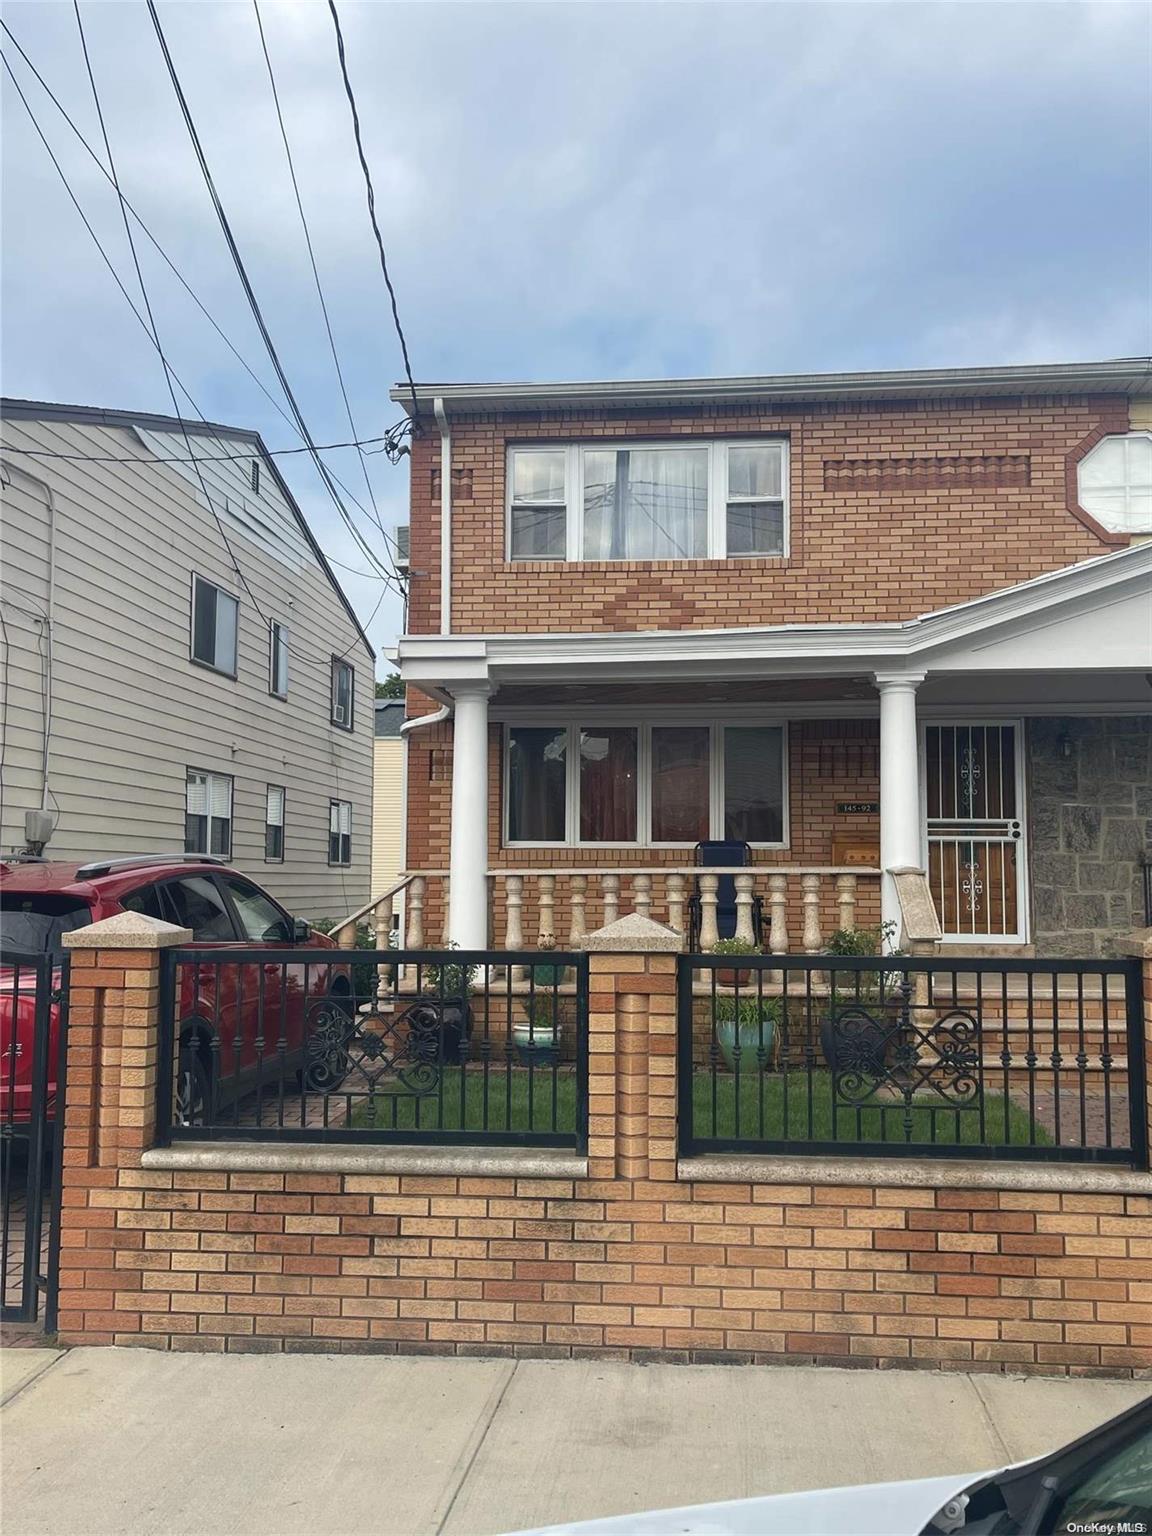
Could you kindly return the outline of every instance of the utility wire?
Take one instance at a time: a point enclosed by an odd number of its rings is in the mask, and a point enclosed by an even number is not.
[[[28,456],[57,460],[66,460],[96,463],[135,463],[140,461],[135,456],[76,453],[69,453],[33,448],[15,448],[11,451]],[[188,463],[196,461],[203,463],[230,462],[250,460],[260,451],[254,444],[248,451],[215,455],[157,455],[155,461],[165,463]],[[378,437],[316,445],[317,451],[322,452],[361,447],[387,440]],[[262,448],[272,458],[312,452],[308,445],[294,448]],[[195,436],[209,435],[219,443],[219,436],[214,433],[204,434],[197,429]]]
[[[67,176],[47,139],[39,122],[15,74],[7,57],[0,52],[0,58],[35,131],[60,179],[72,203],[123,297],[153,346],[158,346],[156,339],[150,331],[146,320],[129,293],[73,190]],[[208,509],[221,532],[221,536],[235,564],[235,557],[212,501],[205,490],[205,497]],[[168,370],[194,409],[205,420],[190,392],[169,363]],[[300,652],[295,652],[297,659],[323,666],[329,658],[312,657]],[[135,458],[125,461],[146,466],[150,461]],[[267,621],[256,603],[256,609],[262,620]],[[18,451],[5,444],[5,452]],[[196,462],[196,456],[191,454],[188,461]],[[252,454],[245,454],[244,458],[251,458]],[[355,647],[354,643],[345,654]],[[181,419],[177,409],[177,420]],[[242,572],[238,572],[243,581]]]
[[[330,350],[352,438],[357,441],[359,437],[343,374],[300,189],[280,101],[278,89],[261,17],[258,0],[253,0],[253,8],[285,155]],[[358,445],[357,450],[365,484],[372,507],[374,520],[382,535],[386,537],[363,449]]]
[[[123,195],[124,204],[143,233],[203,315],[273,407],[294,430],[299,431],[293,420],[226,333],[160,243],[127,196]],[[109,184],[114,185],[107,169],[81,130],[2,17],[0,26],[42,89]],[[406,419],[398,423],[383,436],[355,441],[318,445],[320,451],[351,447],[366,447],[375,452],[384,451],[392,463],[396,463],[404,451],[400,445],[412,424]],[[266,450],[276,456],[310,451],[307,445],[301,448]],[[361,506],[333,472],[333,476],[356,505]],[[78,456],[93,460],[98,461],[97,456]],[[43,453],[45,457],[68,457]],[[35,450],[19,450],[26,453],[39,452]],[[383,448],[371,448],[378,443]]]
[[[374,186],[363,146],[358,110],[347,67],[345,47],[339,16],[334,0],[327,0],[335,30],[340,67],[345,92],[351,112],[357,152],[365,185],[370,218],[376,242],[383,276],[390,300],[393,321],[399,341],[413,408],[413,431],[417,430],[418,404],[406,339],[400,320],[395,290],[389,273],[385,249],[376,214]]]
[[[108,163],[137,280],[148,321],[147,327],[161,361],[166,385],[188,454],[194,458],[190,438],[181,413],[169,364],[161,343],[130,222],[120,189],[119,179],[90,58],[82,18],[79,0],[72,1],[85,64]],[[211,511],[238,579],[264,622],[269,623],[244,573],[221,520],[212,504],[201,467],[197,460],[194,466],[203,496]]]
[[[371,566],[389,580],[399,575],[387,571],[359,530],[340,497],[328,468],[320,456],[282,364],[257,299],[216,186],[159,18],[155,0],[147,0],[148,9],[199,166],[244,292],[279,381],[313,461],[342,520]]]
[[[280,416],[300,435],[299,428],[227,335],[125,195],[124,203],[142,231],[204,316]],[[1,16],[0,26],[54,106],[109,184],[116,187],[107,168]],[[354,441],[320,445],[321,451],[347,447],[360,447],[378,443],[383,446],[369,451],[384,452],[393,464],[405,453],[403,442],[412,424],[406,419],[390,428],[383,437],[366,439],[363,444]],[[136,458],[110,455],[64,455],[45,450],[20,448],[10,450],[32,457],[86,460],[90,462],[138,462]],[[5,56],[4,63],[43,143],[86,225],[87,220],[49,146]],[[370,515],[336,473],[331,469],[332,477],[353,503],[366,517]],[[198,455],[201,463],[249,458],[249,454]],[[267,450],[274,457],[312,451],[306,444],[303,448]],[[117,283],[119,279],[89,224],[89,231]],[[189,457],[155,456],[162,462],[193,462]],[[172,370],[189,402],[192,396]],[[147,335],[146,323],[133,306],[139,320]],[[399,579],[404,580],[394,561],[390,561]],[[394,545],[396,541],[382,529],[385,539]],[[132,302],[120,284],[126,300]]]

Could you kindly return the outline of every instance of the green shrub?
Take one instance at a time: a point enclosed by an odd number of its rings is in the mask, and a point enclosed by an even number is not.
[[[742,956],[757,955],[761,953],[760,946],[754,942],[737,937],[720,939],[712,945],[710,953],[723,956]]]

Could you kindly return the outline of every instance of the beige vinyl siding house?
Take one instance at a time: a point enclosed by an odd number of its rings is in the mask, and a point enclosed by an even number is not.
[[[212,506],[206,504],[194,465],[159,461],[188,455],[180,424],[167,418],[5,401],[1,446],[7,697],[0,708],[4,744],[0,847],[19,848],[24,842],[24,813],[44,805],[57,818],[46,856],[63,859],[184,850],[189,770],[232,780],[231,863],[263,884],[294,913],[309,918],[344,915],[369,896],[372,829],[373,654],[354,616],[257,434],[232,428],[188,428]],[[217,671],[191,658],[194,576],[237,601],[235,665]],[[334,655],[355,669],[352,729],[331,723],[331,682]],[[269,621],[287,626],[289,651],[287,697],[271,692]],[[350,863],[329,865],[331,801],[351,803]],[[283,859],[267,859],[265,829],[270,786],[283,792]]]
[[[404,743],[399,731],[404,720],[405,706],[403,699],[377,699],[375,703],[375,716],[372,865],[372,888],[374,894],[380,894],[396,881],[404,867],[403,810],[403,765]]]

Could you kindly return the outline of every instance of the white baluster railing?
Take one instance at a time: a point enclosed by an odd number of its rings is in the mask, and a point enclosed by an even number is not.
[[[766,953],[820,953],[828,931],[877,921],[879,869],[769,865],[729,868],[684,865],[577,869],[550,868],[494,869],[489,874],[491,900],[504,919],[493,924],[494,931],[503,931],[506,949],[551,949],[566,942],[570,949],[579,950],[590,927],[610,924],[624,912],[635,911],[687,934],[691,909],[697,948],[707,952],[721,935],[717,896],[721,878],[730,877],[735,888],[735,922],[728,916],[727,929],[746,942],[753,942],[757,929],[757,905],[762,909],[761,941]],[[354,943],[353,921],[371,912],[379,934],[385,921],[385,897],[406,889],[403,947],[418,948],[424,944],[429,880],[438,881],[437,896],[447,914],[448,883],[445,871],[426,871],[406,877],[396,888],[345,921],[335,932],[342,946]],[[866,888],[870,899],[861,913]]]

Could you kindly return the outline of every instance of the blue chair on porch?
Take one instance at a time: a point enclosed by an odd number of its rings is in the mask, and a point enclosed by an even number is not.
[[[695,864],[700,867],[750,867],[752,863],[750,844],[742,841],[701,841],[695,847]],[[737,919],[736,887],[734,874],[718,875],[716,919],[719,938],[735,937]],[[702,917],[700,884],[697,878],[695,891],[689,899],[689,951],[698,952]],[[763,913],[761,897],[754,895],[752,907],[753,934],[757,945],[762,945]]]

